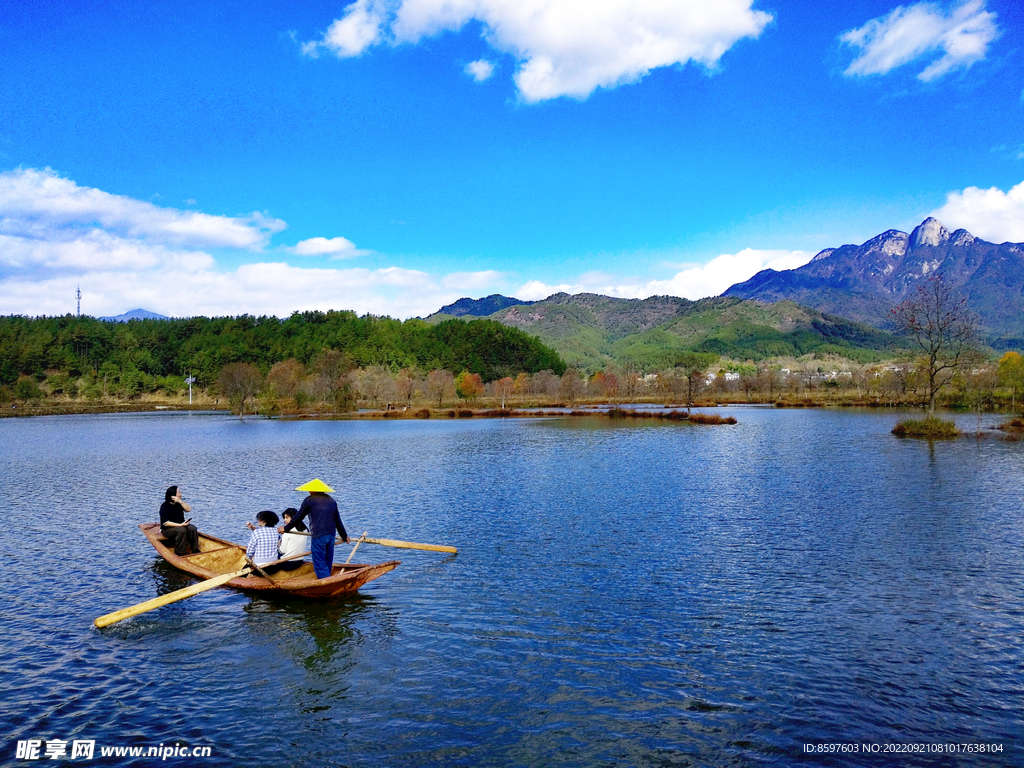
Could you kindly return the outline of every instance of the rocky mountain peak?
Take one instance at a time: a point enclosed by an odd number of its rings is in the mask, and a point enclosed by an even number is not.
[[[908,235],[904,232],[894,229],[890,229],[865,243],[860,247],[866,250],[877,250],[889,257],[899,257],[904,255],[908,249],[909,241]]]
[[[917,227],[913,231],[910,236],[910,247],[915,248],[923,246],[938,246],[948,242],[951,236],[949,231],[937,220],[929,216]]]

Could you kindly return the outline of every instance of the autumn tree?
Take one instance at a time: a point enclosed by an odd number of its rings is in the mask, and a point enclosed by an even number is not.
[[[270,370],[266,378],[266,385],[278,396],[284,398],[294,398],[305,374],[305,365],[293,358],[276,363]]]
[[[961,384],[965,401],[970,408],[978,414],[979,426],[982,412],[993,405],[995,398],[995,390],[999,380],[997,367],[990,364],[990,360],[982,353],[976,350],[971,350],[965,355],[960,376]]]
[[[243,419],[247,401],[254,399],[263,386],[263,377],[255,366],[249,363],[230,363],[223,368],[216,382],[216,387],[228,400],[233,410]]]
[[[1024,357],[1016,351],[1007,351],[1000,359],[998,363],[998,374],[1000,383],[1012,391],[1011,410],[1016,410],[1016,399],[1018,391],[1024,388]]]
[[[918,286],[913,297],[903,302],[891,311],[898,332],[910,338],[923,353],[923,367],[927,385],[929,419],[934,417],[937,396],[940,390],[949,383],[954,373],[960,368],[965,357],[977,342],[978,319],[968,308],[966,297],[960,294],[939,275],[934,275]]]
[[[464,371],[455,379],[455,389],[458,396],[464,399],[472,401],[476,400],[484,391],[484,387],[481,376],[478,374]]]

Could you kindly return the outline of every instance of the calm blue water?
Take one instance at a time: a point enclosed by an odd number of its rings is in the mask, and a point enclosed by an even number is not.
[[[187,744],[212,747],[213,759],[168,758],[163,764],[274,766],[561,766],[1024,765],[1024,444],[994,436],[934,444],[892,438],[893,413],[735,408],[738,426],[636,425],[589,420],[283,422],[198,414],[121,415],[0,420],[0,493],[6,531],[0,539],[0,764],[16,764],[18,739],[94,740],[99,745]],[[269,601],[219,589],[102,630],[93,629],[92,618],[191,583],[159,560],[136,526],[155,519],[166,486],[179,483],[201,530],[244,543],[255,511],[296,506],[303,496],[290,489],[316,475],[334,487],[349,533],[458,545],[458,556],[362,546],[356,560],[402,559],[403,564],[346,601],[325,605]],[[1002,744],[994,755],[807,755],[804,744],[936,744]],[[155,760],[118,758],[105,765],[153,765]]]

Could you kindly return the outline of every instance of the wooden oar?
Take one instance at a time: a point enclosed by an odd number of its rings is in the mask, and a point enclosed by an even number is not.
[[[367,532],[364,531],[362,535],[356,542],[351,551],[349,556],[345,562],[346,565],[350,563],[354,555],[360,544],[365,540]]]
[[[421,550],[457,553],[457,548],[453,546],[418,543],[405,541],[364,537],[363,542],[398,548],[417,549]]]
[[[240,570],[221,575],[133,606],[110,613],[95,619],[94,624],[98,629],[131,617],[218,587],[237,577],[242,576],[250,572],[250,568],[248,566]]]
[[[242,569],[228,574],[223,574],[176,591],[169,593],[139,604],[101,616],[94,620],[94,625],[99,628],[109,625],[140,614],[218,587],[237,577],[249,574],[252,568],[248,565]],[[309,552],[300,553],[265,564],[265,566],[273,565],[309,555]],[[262,572],[261,568],[256,568]]]
[[[396,540],[375,538],[369,537],[364,534],[359,540],[361,542],[370,543],[398,548],[414,549],[455,553],[459,550],[455,547],[444,545],[427,544]],[[291,531],[288,533],[293,533],[297,535],[310,536],[310,532],[303,532]]]

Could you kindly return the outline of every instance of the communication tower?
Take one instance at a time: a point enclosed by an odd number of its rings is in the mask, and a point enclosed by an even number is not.
[[[82,295],[80,289],[80,283],[76,288],[76,293],[77,307],[76,316],[80,318],[80,311],[81,297]]]

